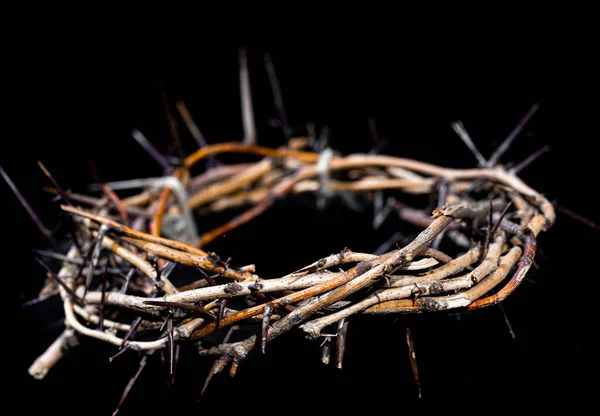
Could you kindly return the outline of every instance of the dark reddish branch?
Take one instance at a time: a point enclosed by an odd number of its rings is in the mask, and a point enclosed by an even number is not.
[[[500,303],[507,297],[520,285],[531,265],[535,256],[537,245],[536,238],[530,230],[523,236],[524,248],[524,252],[519,262],[517,269],[509,282],[499,291],[495,294],[484,298],[479,299],[467,306],[467,310],[473,310]]]

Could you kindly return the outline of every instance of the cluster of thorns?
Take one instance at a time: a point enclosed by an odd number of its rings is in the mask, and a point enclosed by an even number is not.
[[[472,169],[453,169],[404,158],[374,154],[339,155],[329,149],[314,150],[312,137],[291,138],[282,148],[262,147],[250,142],[207,145],[180,160],[175,167],[161,155],[154,155],[166,170],[163,177],[97,184],[101,197],[73,193],[62,189],[47,170],[40,164],[55,187],[47,189],[61,198],[60,208],[77,224],[72,243],[66,254],[38,250],[39,255],[59,259],[63,265],[56,273],[39,258],[47,270],[47,279],[39,298],[60,295],[64,310],[66,331],[31,365],[30,374],[41,379],[80,335],[90,337],[114,345],[116,357],[130,350],[143,352],[138,375],[150,354],[163,350],[171,375],[180,342],[194,342],[200,355],[217,357],[205,382],[228,367],[233,376],[242,360],[256,348],[265,353],[267,344],[291,329],[299,329],[310,339],[322,341],[323,361],[328,364],[334,339],[336,365],[341,368],[348,322],[355,315],[426,313],[453,309],[472,310],[500,303],[518,287],[533,262],[538,234],[552,225],[555,219],[553,204],[516,176],[530,161],[508,169],[496,162],[533,112],[534,108],[488,161],[475,151],[480,165]],[[301,193],[315,193],[321,198],[354,195],[371,197],[379,191],[436,197],[437,208],[429,211],[413,208],[391,197],[379,214],[387,216],[391,212],[423,230],[406,245],[375,254],[355,252],[346,248],[281,277],[263,277],[252,264],[240,267],[205,249],[212,241],[260,215],[279,200]],[[247,206],[243,213],[199,237],[193,212],[218,212]],[[221,164],[216,157],[224,153],[248,154],[262,157],[255,163]],[[459,254],[453,257],[437,249],[443,237],[452,243]],[[236,340],[236,331],[245,326],[261,329],[246,339]],[[184,107],[178,108],[193,135],[196,128]],[[121,189],[141,188],[138,194],[124,198],[116,195]],[[467,144],[473,144],[459,122],[453,126]],[[207,169],[195,175],[202,160]],[[137,131],[133,134],[141,143],[146,139]]]

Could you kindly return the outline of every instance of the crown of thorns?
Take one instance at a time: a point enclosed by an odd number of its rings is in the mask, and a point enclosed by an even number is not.
[[[335,338],[335,363],[341,368],[348,321],[355,315],[430,313],[452,309],[473,310],[500,303],[520,285],[534,260],[537,234],[548,229],[556,220],[552,203],[516,176],[531,160],[508,169],[497,161],[533,112],[529,113],[488,161],[477,152],[460,122],[453,127],[475,153],[480,166],[472,169],[454,169],[389,155],[367,154],[339,155],[328,148],[313,152],[315,140],[310,137],[292,138],[281,148],[260,147],[253,142],[208,144],[174,164],[153,150],[139,131],[132,133],[165,168],[165,176],[96,185],[103,197],[64,192],[42,165],[55,187],[48,190],[61,196],[61,209],[73,216],[78,228],[72,245],[64,255],[48,252],[39,253],[60,259],[62,266],[56,273],[45,265],[49,274],[40,297],[59,293],[64,307],[66,330],[30,367],[30,375],[42,379],[68,346],[74,344],[77,336],[88,336],[115,346],[115,357],[129,350],[142,352],[142,369],[148,355],[163,349],[171,374],[179,342],[195,342],[200,355],[216,357],[205,386],[213,376],[228,367],[232,376],[243,359],[256,347],[265,352],[267,344],[288,331],[299,328],[309,339],[323,341],[323,361],[329,363],[330,345]],[[392,213],[423,230],[408,244],[393,249],[396,239],[376,253],[359,253],[346,248],[281,277],[264,277],[252,264],[239,267],[204,248],[217,238],[266,212],[277,200],[300,193],[316,193],[320,202],[336,194],[344,198],[371,198],[385,190],[395,195],[376,205],[375,227]],[[207,213],[249,206],[248,210],[199,237],[192,211]],[[437,201],[436,207],[427,211],[408,206],[398,199],[402,193],[425,196]],[[217,156],[224,153],[252,154],[263,158],[255,163],[222,164]],[[195,138],[200,134],[184,106],[179,102],[178,109]],[[236,341],[236,330],[245,325],[257,327],[255,335]],[[436,248],[443,237],[456,249],[453,257]],[[141,188],[137,195],[122,198],[117,195],[120,189]],[[217,331],[223,343],[210,345],[204,339]],[[202,174],[194,175],[201,161],[206,165]],[[254,137],[250,128],[246,137]]]

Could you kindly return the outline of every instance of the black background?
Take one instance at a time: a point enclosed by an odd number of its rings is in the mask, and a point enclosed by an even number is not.
[[[561,403],[577,408],[590,397],[586,393],[590,327],[598,234],[560,213],[556,225],[540,237],[539,267],[504,304],[517,336],[512,340],[498,307],[470,313],[404,317],[359,317],[351,322],[343,371],[320,363],[318,344],[305,340],[297,329],[270,344],[267,356],[254,355],[242,363],[235,379],[223,374],[215,378],[204,396],[198,396],[212,360],[199,358],[189,346],[183,346],[175,385],[167,389],[160,359],[153,357],[121,410],[122,414],[213,410],[283,412],[283,402],[301,410],[352,409],[360,402],[376,412],[414,407],[515,404],[515,400],[532,405]],[[593,112],[587,101],[593,93],[583,52],[533,43],[510,45],[482,43],[478,45],[446,44],[412,49],[405,43],[383,47],[324,45],[249,48],[250,75],[260,142],[276,146],[282,142],[278,132],[266,124],[275,114],[261,54],[270,50],[282,87],[290,124],[299,126],[309,121],[331,128],[330,146],[345,153],[370,151],[367,117],[374,117],[380,134],[389,140],[385,153],[460,168],[475,166],[474,158],[451,129],[450,122],[461,119],[482,153],[488,156],[536,101],[541,107],[502,161],[517,163],[545,144],[552,150],[521,174],[526,182],[560,204],[592,219],[598,218],[591,199],[597,188],[596,151],[597,129],[592,129]],[[137,127],[163,152],[169,143],[157,82],[161,80],[172,103],[183,99],[209,142],[236,141],[242,137],[236,48],[202,47],[171,50],[159,45],[145,53],[83,52],[82,48],[59,48],[49,42],[22,59],[29,64],[14,84],[18,90],[7,125],[16,128],[2,140],[1,163],[49,226],[58,224],[57,208],[40,188],[47,184],[35,161],[41,159],[65,188],[80,190],[93,181],[86,162],[93,158],[104,181],[159,175],[161,171],[128,134]],[[138,365],[135,352],[108,363],[115,349],[86,338],[40,382],[27,375],[27,368],[61,331],[57,301],[20,310],[19,304],[36,296],[44,275],[34,263],[30,249],[44,247],[34,226],[7,187],[2,184],[2,218],[10,227],[5,236],[4,261],[12,271],[3,278],[12,283],[10,314],[19,316],[13,331],[4,334],[10,349],[4,359],[16,364],[16,383],[25,413],[43,408],[46,412],[111,414],[124,387]],[[371,251],[395,230],[388,227],[374,234],[370,227],[371,216],[354,213],[334,204],[324,214],[291,200],[277,204],[266,214],[215,242],[210,248],[240,264],[255,263],[260,276],[277,277],[346,246],[357,251]],[[408,359],[404,327],[413,328],[424,398],[418,400]],[[183,140],[188,153],[196,146],[180,121]]]

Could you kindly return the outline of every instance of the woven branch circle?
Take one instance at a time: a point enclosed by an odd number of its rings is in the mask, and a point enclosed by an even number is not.
[[[91,337],[113,345],[117,355],[133,351],[151,352],[164,349],[171,372],[176,343],[195,342],[200,354],[217,357],[207,380],[226,368],[234,375],[240,362],[255,348],[264,352],[269,342],[291,330],[298,330],[328,348],[332,337],[337,337],[336,363],[340,368],[346,329],[354,314],[432,313],[452,309],[472,310],[500,303],[519,286],[533,262],[538,234],[552,226],[556,217],[551,203],[504,166],[492,162],[475,169],[455,169],[388,155],[366,154],[341,155],[330,149],[315,152],[312,139],[298,136],[279,148],[262,147],[254,144],[226,143],[207,145],[167,169],[164,177],[139,179],[96,185],[101,197],[72,193],[64,194],[61,208],[76,220],[78,245],[74,244],[62,258],[62,268],[56,274],[51,271],[40,296],[58,292],[63,303],[67,329],[47,351],[34,362],[29,371],[35,378],[42,378],[77,336]],[[393,195],[375,209],[375,224],[393,214],[422,230],[401,248],[392,241],[382,253],[360,253],[344,247],[284,276],[264,276],[253,265],[237,266],[213,252],[205,251],[215,239],[265,213],[276,201],[299,194],[315,193],[317,205],[337,195],[349,204],[358,197],[370,202],[375,194],[383,192]],[[199,236],[195,222],[202,213],[223,212],[244,206],[245,212]],[[418,195],[438,203],[430,210],[417,209],[402,202],[402,194]],[[259,162],[224,164],[218,161],[223,153],[247,154]],[[259,325],[253,336],[241,340],[236,337],[237,328]],[[452,245],[455,254],[451,256],[436,249],[441,239]],[[222,344],[209,345],[203,340],[215,332],[221,333]],[[139,189],[138,195],[119,197],[122,190]],[[323,355],[323,362],[329,362],[329,348]],[[106,319],[106,309],[116,312]]]

